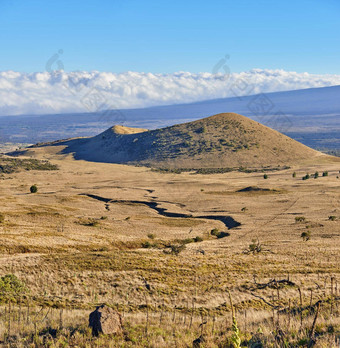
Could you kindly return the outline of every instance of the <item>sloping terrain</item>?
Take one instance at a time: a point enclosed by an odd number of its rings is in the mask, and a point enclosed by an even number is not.
[[[64,146],[62,153],[72,153],[76,159],[98,162],[133,164],[164,168],[223,168],[238,167],[257,168],[265,166],[279,166],[297,163],[302,160],[316,156],[322,156],[320,153],[305,146],[282,134],[248,118],[234,113],[224,113],[191,122],[149,131],[119,126],[115,126],[92,138],[80,138],[54,142],[53,145]]]

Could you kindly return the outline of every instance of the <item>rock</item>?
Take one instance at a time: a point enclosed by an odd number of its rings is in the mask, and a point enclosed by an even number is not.
[[[102,305],[97,307],[95,311],[91,312],[89,316],[89,327],[91,327],[93,336],[97,336],[101,333],[110,335],[111,334],[118,334],[122,333],[123,329],[122,318],[120,313],[112,308],[105,305]]]

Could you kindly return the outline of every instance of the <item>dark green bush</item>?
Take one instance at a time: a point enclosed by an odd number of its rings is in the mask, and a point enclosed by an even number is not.
[[[304,241],[307,241],[311,239],[311,232],[309,231],[305,231],[307,232],[302,232],[301,237]]]
[[[303,178],[302,176],[302,180],[308,180],[310,177],[309,173],[308,175],[307,173]]]
[[[30,192],[33,193],[37,193],[38,189],[37,184],[36,186],[35,184],[30,187]]]

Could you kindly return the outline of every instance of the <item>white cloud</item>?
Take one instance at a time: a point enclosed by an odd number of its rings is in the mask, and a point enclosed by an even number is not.
[[[118,74],[109,72],[65,72],[61,71],[33,73],[22,73],[10,71],[0,72],[0,115],[37,114],[76,112],[93,112],[99,109],[130,108],[137,108],[150,106],[192,102],[210,99],[229,97],[266,92],[270,92],[329,86],[340,84],[340,75],[318,75],[306,73],[289,72],[282,70],[270,70],[254,69],[250,71],[225,75],[221,74],[180,72],[169,74],[160,74],[128,72]]]

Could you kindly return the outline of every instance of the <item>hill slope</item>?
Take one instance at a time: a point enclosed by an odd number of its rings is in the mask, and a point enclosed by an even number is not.
[[[125,127],[113,127],[94,137],[67,140],[53,143],[53,145],[64,145],[63,153],[73,153],[75,158],[98,162],[105,162],[134,164],[166,168],[211,168],[276,166],[296,163],[304,159],[320,155],[320,153],[305,146],[282,134],[245,117],[234,113],[217,115],[191,122],[149,131],[142,129],[136,129]]]
[[[73,137],[86,137],[93,136],[103,131],[113,124],[121,124],[153,129],[196,120],[206,116],[221,113],[227,110],[244,115],[275,129],[313,148],[329,148],[340,149],[340,86],[324,87],[282,92],[266,93],[264,97],[269,100],[268,108],[259,114],[256,108],[256,102],[261,95],[257,95],[209,100],[186,104],[159,106],[140,109],[132,109],[112,110],[103,114],[99,113],[88,113],[30,116],[0,117],[0,142],[29,143],[45,142]]]

